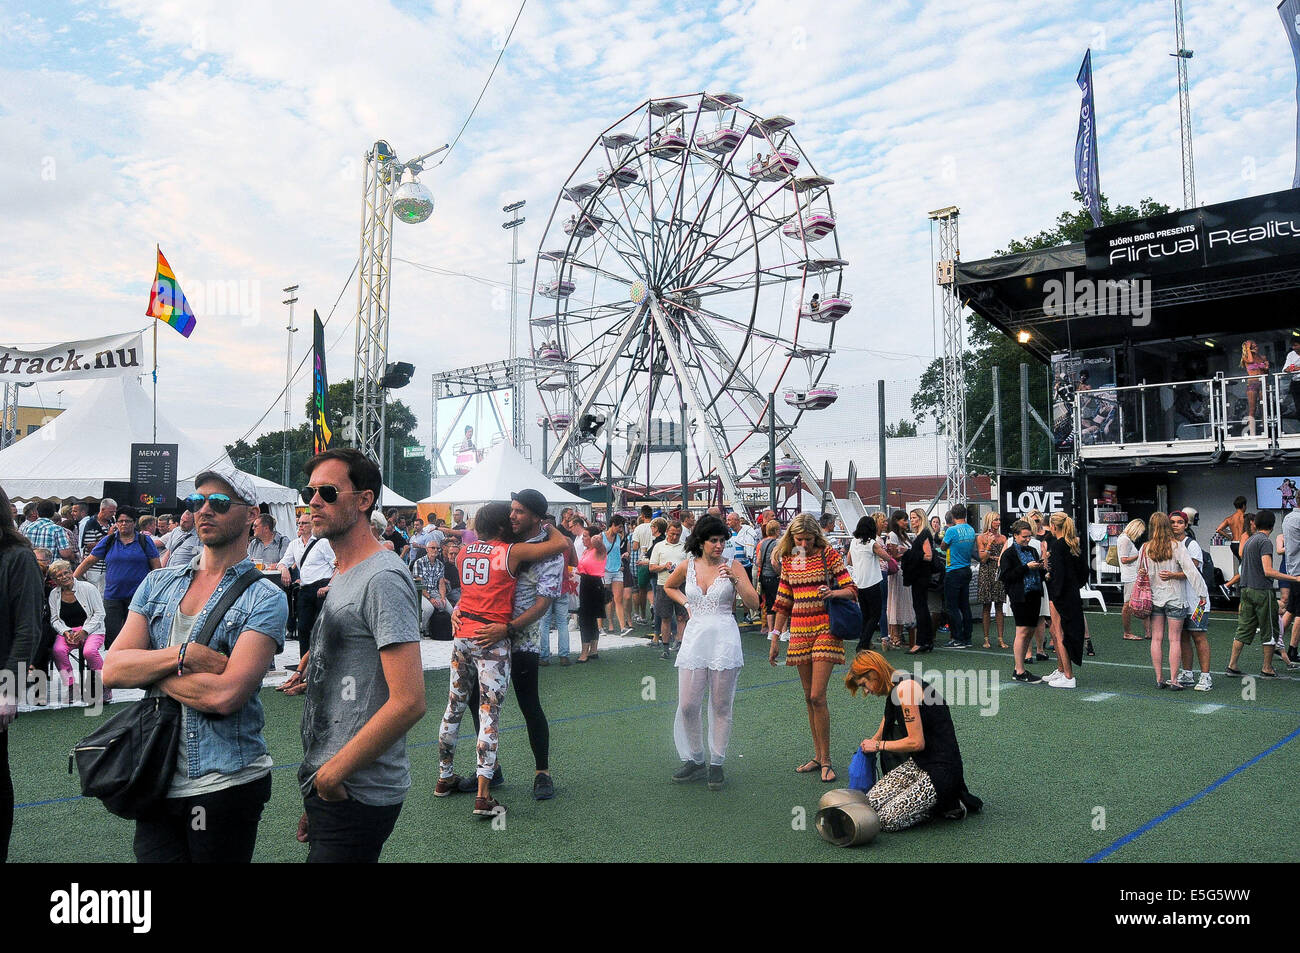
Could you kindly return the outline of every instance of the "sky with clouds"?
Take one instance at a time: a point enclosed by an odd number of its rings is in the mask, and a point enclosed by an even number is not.
[[[1073,81],[1085,48],[1093,48],[1102,186],[1113,202],[1152,198],[1181,205],[1178,111],[1171,0],[1030,3],[999,0],[804,4],[772,0],[722,0],[713,4],[632,0],[530,0],[471,126],[443,164],[421,177],[438,202],[433,218],[421,226],[397,225],[391,307],[391,354],[416,364],[416,380],[403,394],[429,430],[430,373],[506,356],[510,238],[500,229],[502,203],[527,198],[520,253],[534,256],[559,188],[600,131],[648,98],[728,89],[759,115],[791,115],[800,144],[821,173],[831,176],[846,287],[857,294],[857,307],[839,328],[830,378],[849,386],[915,378],[934,354],[928,210],[960,206],[962,256],[971,260],[1046,226],[1070,203],[1079,93]],[[212,448],[248,431],[275,404],[257,432],[279,428],[286,339],[282,286],[299,284],[298,324],[329,313],[357,256],[362,156],[381,137],[404,159],[451,141],[474,103],[519,7],[511,0],[339,3],[233,0],[50,2],[0,7],[0,342],[60,341],[142,327],[157,243],[164,249],[188,295],[219,311],[210,292],[233,286],[239,299],[214,315],[197,306],[199,327],[188,341],[161,329],[160,409]],[[1282,26],[1272,0],[1186,0],[1198,201],[1209,203],[1288,188],[1294,166],[1295,74]],[[344,292],[328,331],[332,380],[350,376],[355,285]],[[78,384],[39,396],[48,405],[75,399]],[[308,392],[301,376],[294,390],[295,416]],[[309,344],[310,332],[296,335],[296,355]]]

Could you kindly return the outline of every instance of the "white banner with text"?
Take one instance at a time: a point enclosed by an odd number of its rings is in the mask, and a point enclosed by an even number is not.
[[[0,383],[35,384],[94,378],[135,376],[141,374],[144,355],[141,330],[94,339],[22,348],[0,345]]]

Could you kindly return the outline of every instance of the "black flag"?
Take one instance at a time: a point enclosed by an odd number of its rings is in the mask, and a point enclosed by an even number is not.
[[[325,359],[325,347],[323,325],[317,312],[313,310],[313,393],[314,411],[313,426],[314,452],[318,454],[328,450],[332,434],[328,426],[327,405],[327,383]]]

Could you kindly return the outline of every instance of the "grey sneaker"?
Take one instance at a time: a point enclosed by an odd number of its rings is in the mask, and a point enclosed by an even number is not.
[[[554,784],[548,772],[543,772],[536,775],[533,787],[533,798],[540,801],[550,799],[554,797]]]
[[[701,762],[688,761],[683,763],[682,767],[672,775],[672,781],[682,783],[703,779],[709,772],[708,766]]]
[[[1194,691],[1206,692],[1211,690],[1212,686],[1212,680],[1210,674],[1207,672],[1201,674],[1194,687]]]
[[[1190,670],[1180,670],[1178,677],[1178,683],[1185,688],[1190,688],[1194,686],[1196,679],[1195,675]]]
[[[724,779],[723,770],[721,765],[709,765],[707,773],[707,783],[708,789],[714,791],[721,790],[724,785]]]

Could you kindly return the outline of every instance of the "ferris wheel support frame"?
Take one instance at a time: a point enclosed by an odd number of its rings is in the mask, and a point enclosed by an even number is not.
[[[696,421],[702,425],[713,457],[717,462],[716,469],[727,493],[733,501],[738,501],[738,488],[726,463],[726,455],[717,439],[717,434],[706,416],[693,379],[686,371],[685,363],[667,327],[667,319],[656,297],[651,294],[650,301],[651,319],[659,334],[661,342],[673,367],[682,401],[687,404]],[[690,440],[698,458],[700,454],[694,438],[688,431],[681,436],[683,440]]]
[[[590,410],[599,392],[603,388],[615,366],[622,350],[630,340],[640,329],[639,320],[648,306],[648,301],[642,303],[635,316],[625,322],[625,326],[610,354],[598,372],[597,382],[594,387],[589,387],[586,395],[573,414],[571,425],[562,437],[558,437],[556,447],[551,451],[547,466],[547,472],[555,472],[564,454],[574,439],[579,422]],[[606,420],[606,426],[611,428],[614,424],[614,420]]]

